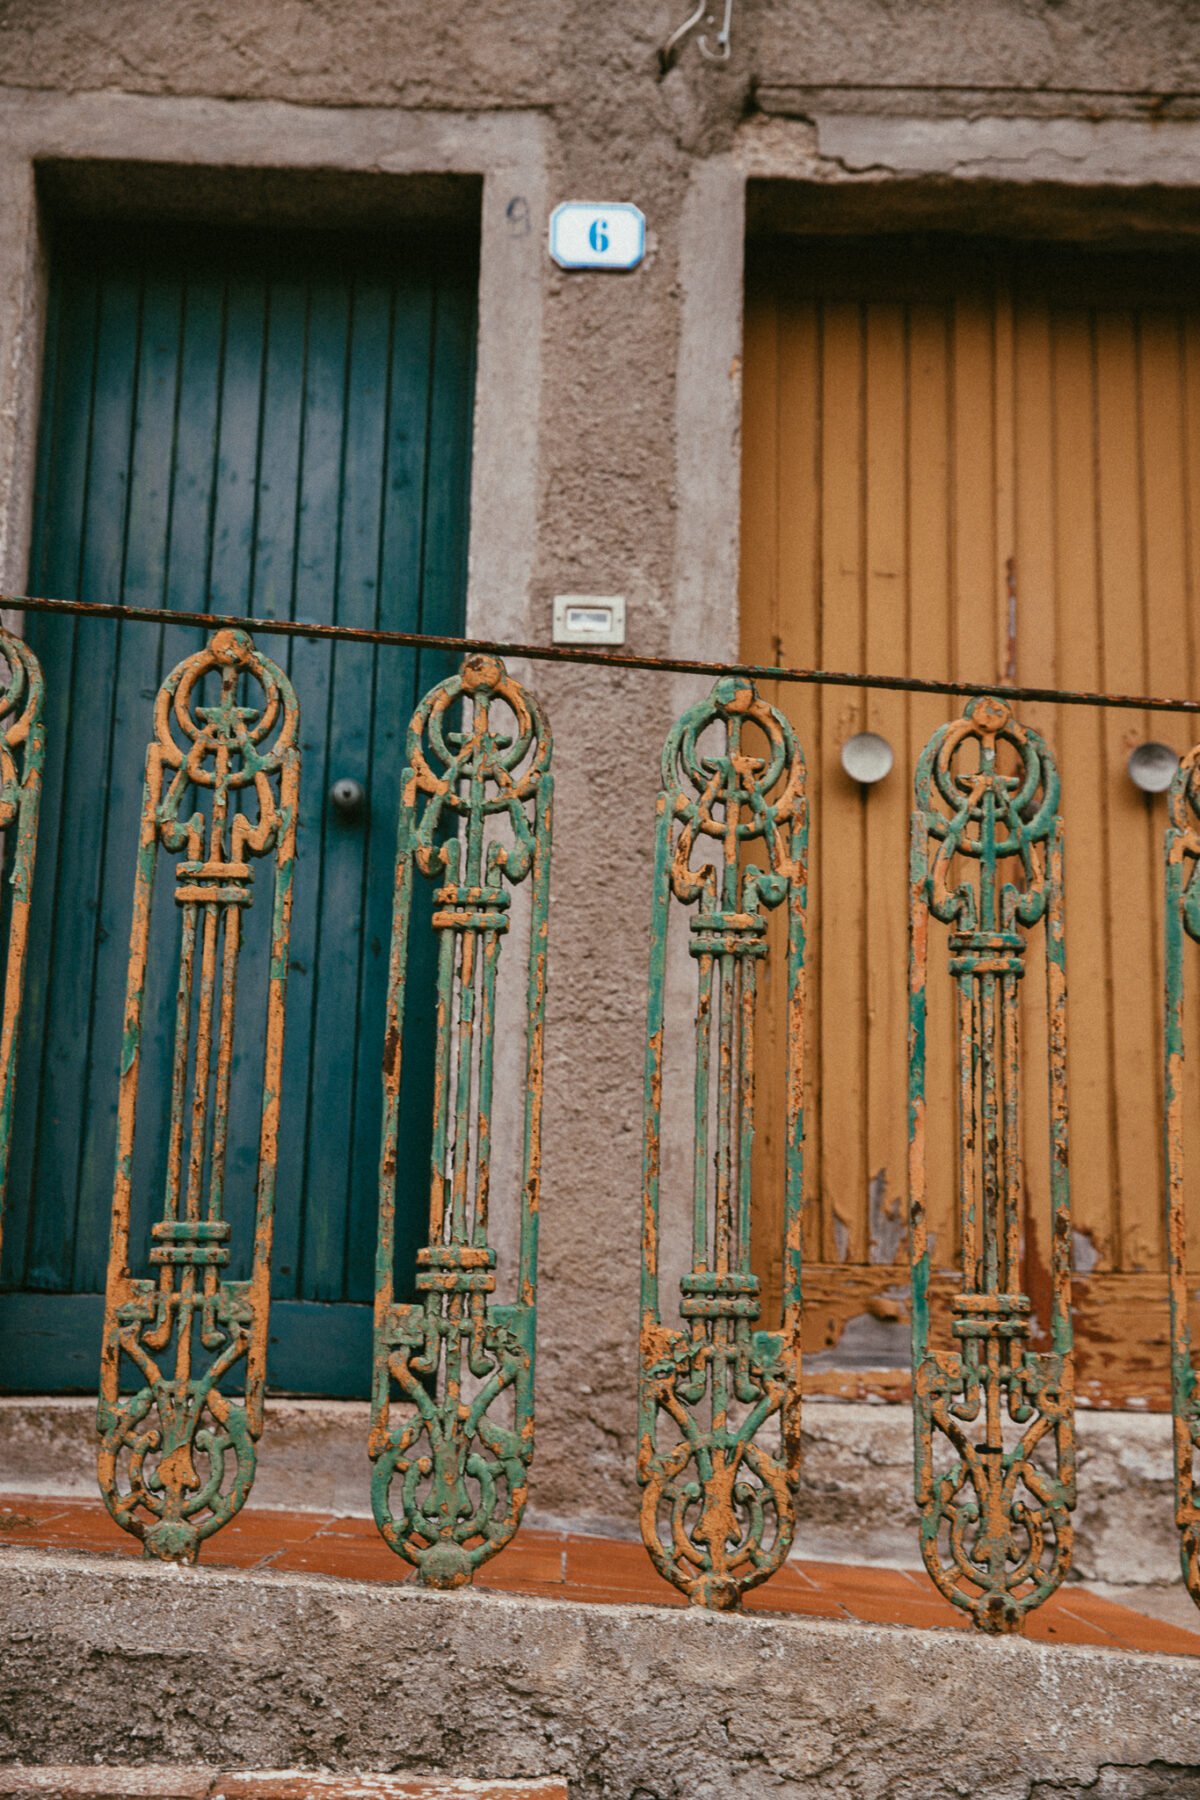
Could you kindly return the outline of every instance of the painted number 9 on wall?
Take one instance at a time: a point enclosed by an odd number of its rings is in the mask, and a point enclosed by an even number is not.
[[[565,269],[594,269],[626,270],[634,268],[644,257],[645,219],[638,207],[628,202],[598,203],[569,201],[559,205],[551,215],[549,230],[549,252],[554,261]]]

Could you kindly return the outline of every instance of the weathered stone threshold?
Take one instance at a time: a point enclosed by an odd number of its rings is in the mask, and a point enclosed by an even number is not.
[[[1026,1800],[1044,1783],[1069,1800],[1093,1789],[1105,1770],[1146,1771],[1129,1793],[1185,1797],[1200,1794],[1200,1684],[1191,1658],[772,1614],[712,1616],[697,1609],[552,1600],[501,1592],[428,1593],[412,1587],[281,1572],[175,1568],[123,1558],[8,1550],[0,1560],[0,1759],[31,1766],[157,1764],[396,1773],[493,1779],[566,1778],[572,1800],[774,1799],[836,1794]]]
[[[555,1600],[683,1606],[683,1596],[658,1575],[640,1542],[524,1527],[513,1542],[476,1572],[477,1588]],[[388,1549],[370,1518],[246,1508],[204,1547],[204,1566],[314,1574],[396,1585],[412,1579],[412,1568]],[[960,1631],[970,1630],[967,1614],[944,1600],[922,1568],[873,1567],[793,1557],[779,1572],[746,1596],[746,1610]],[[1200,1656],[1200,1631],[1152,1618],[1074,1584],[1067,1584],[1026,1618],[1025,1633],[1031,1640]],[[99,1499],[61,1499],[0,1493],[0,1543],[45,1551],[78,1550],[127,1558],[140,1556],[139,1541],[118,1528]],[[1188,1627],[1200,1621],[1189,1601]]]

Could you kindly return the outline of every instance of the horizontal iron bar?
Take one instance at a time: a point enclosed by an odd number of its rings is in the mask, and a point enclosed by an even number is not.
[[[644,656],[570,646],[537,644],[322,624],[303,620],[286,620],[47,598],[0,596],[0,609],[60,613],[163,624],[246,629],[253,633],[353,642],[414,649],[434,649],[669,674],[730,675],[765,681],[971,697],[999,694],[1010,700],[1188,714],[1200,713],[1200,700],[1015,685],[1002,682],[983,683],[682,658]]]

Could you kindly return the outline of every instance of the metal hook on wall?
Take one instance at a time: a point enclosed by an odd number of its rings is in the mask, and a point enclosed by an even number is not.
[[[659,52],[660,72],[664,75],[673,65],[684,41],[702,21],[710,27],[715,24],[715,12],[709,10],[709,0],[700,0],[692,14],[668,39]],[[697,40],[699,51],[708,60],[714,62],[728,62],[731,52],[731,27],[733,0],[724,0],[723,21],[715,39],[715,47],[710,47],[707,35],[700,36]]]

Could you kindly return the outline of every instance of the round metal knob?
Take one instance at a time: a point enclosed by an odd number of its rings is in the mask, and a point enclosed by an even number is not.
[[[861,732],[849,738],[842,747],[841,758],[843,769],[854,780],[863,785],[872,785],[882,780],[892,770],[894,759],[892,747],[884,737],[872,732]]]
[[[365,800],[365,791],[363,785],[353,778],[343,777],[333,783],[329,792],[330,802],[337,813],[346,819],[351,819],[361,811]]]
[[[1147,741],[1134,748],[1127,761],[1128,774],[1135,786],[1145,793],[1160,793],[1168,789],[1179,765],[1179,756],[1167,745],[1157,741]]]

